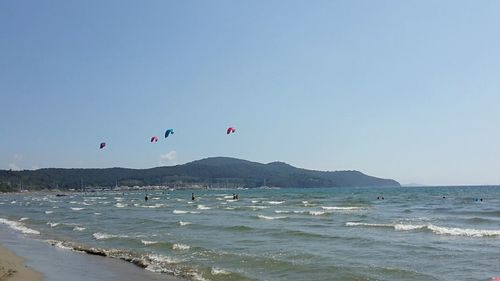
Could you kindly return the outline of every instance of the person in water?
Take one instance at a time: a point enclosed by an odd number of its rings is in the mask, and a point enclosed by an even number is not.
[[[146,194],[145,199],[146,203],[148,200],[148,196]]]
[[[192,195],[192,196],[191,200],[194,201],[195,200],[195,196],[193,192]]]

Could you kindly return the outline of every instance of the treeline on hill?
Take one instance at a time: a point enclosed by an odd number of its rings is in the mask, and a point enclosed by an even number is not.
[[[388,179],[383,179],[369,176],[357,171],[336,171],[330,172],[309,170],[297,168],[282,162],[276,162],[264,164],[231,158],[215,157],[200,160],[181,165],[143,169],[112,168],[100,169],[69,169],[51,168],[34,170],[14,171],[0,170],[0,191],[8,191],[24,189],[63,189],[87,187],[138,186],[185,186],[224,187],[228,188],[239,187],[257,187],[266,185],[272,187],[337,187],[342,186],[346,187],[357,186],[401,186],[398,182]]]

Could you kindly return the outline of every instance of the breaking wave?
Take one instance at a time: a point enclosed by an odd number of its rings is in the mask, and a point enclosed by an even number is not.
[[[500,230],[488,230],[482,229],[462,228],[446,227],[438,226],[431,224],[387,224],[368,223],[356,222],[348,222],[344,225],[351,227],[361,226],[362,227],[373,227],[392,228],[399,231],[426,230],[438,235],[464,236],[469,237],[500,237]]]
[[[22,232],[24,234],[30,234],[39,235],[40,233],[39,231],[32,229],[31,229],[27,227],[22,223],[21,222],[8,220],[9,219],[0,218],[0,223],[6,224],[7,225],[12,229]]]
[[[257,217],[260,219],[272,220],[279,219],[284,219],[288,217],[284,216],[270,216],[258,215]]]

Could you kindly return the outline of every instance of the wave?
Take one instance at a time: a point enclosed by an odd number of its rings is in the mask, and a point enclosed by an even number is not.
[[[290,211],[278,210],[273,211],[278,214],[283,213],[290,213]]]
[[[184,226],[192,224],[193,223],[189,222],[179,221],[179,225],[182,226]]]
[[[73,229],[73,231],[83,231],[87,228],[77,226],[76,225]]]
[[[270,207],[268,206],[260,206],[250,205],[252,206],[247,206],[245,207],[250,208],[254,210],[264,209],[268,209]]]
[[[166,204],[156,204],[154,205],[143,205],[140,207],[147,208],[159,208],[164,206]]]
[[[157,241],[151,241],[145,240],[141,240],[141,243],[147,246],[150,245],[156,244],[159,242]]]
[[[69,208],[74,211],[79,211],[85,209],[80,207],[79,208],[73,207]]]
[[[340,211],[357,210],[361,210],[366,209],[363,207],[357,207],[353,206],[349,207],[345,207],[327,206],[321,206],[322,209],[327,210]]]
[[[56,227],[57,226],[61,224],[59,223],[47,222],[46,224],[50,226],[52,228]]]
[[[176,210],[175,211],[174,209],[173,214],[185,214],[190,213],[188,211]]]
[[[30,219],[27,217],[23,217],[18,220],[20,221],[24,221]]]
[[[47,240],[46,242],[50,243],[53,246],[83,253],[122,260],[133,264],[144,269],[152,272],[169,274],[190,280],[204,280],[200,272],[195,269],[182,264],[178,260],[164,255],[143,253],[137,253],[129,250],[115,249],[110,249],[91,247],[70,242],[65,241]]]
[[[425,230],[431,231],[433,233],[439,235],[464,236],[469,237],[496,237],[500,236],[500,230],[488,230],[482,229],[462,228],[446,227],[438,226],[431,224],[419,224],[415,225],[411,224],[382,224],[372,223],[352,222],[348,222],[344,225],[348,226],[377,227],[392,228],[398,231]]]
[[[121,203],[117,203],[116,202],[115,207],[120,208],[126,207],[129,205],[127,204]]]
[[[327,213],[323,211],[309,211],[308,214],[314,216],[319,216],[324,215]]]
[[[234,226],[228,227],[225,229],[232,231],[240,232],[244,232],[253,230],[253,228],[248,226],[241,225],[238,225]]]
[[[204,205],[199,205],[198,204],[197,209],[202,210],[207,210],[211,209],[211,208]]]
[[[93,233],[94,238],[97,240],[104,240],[116,238],[127,238],[130,236],[124,235],[117,235],[104,233],[98,232],[97,233]]]
[[[228,275],[232,273],[228,271],[223,269],[213,267],[212,269],[211,267],[211,274],[214,275]]]
[[[173,244],[172,249],[175,250],[179,250],[183,251],[191,249],[190,248],[190,246],[189,245],[181,244]]]
[[[273,205],[277,205],[285,203],[285,201],[264,201],[264,203],[267,203]]]
[[[284,216],[270,216],[258,215],[257,217],[260,219],[272,220],[279,219],[284,219],[288,217]]]
[[[1,218],[0,219],[0,223],[6,224],[7,225],[12,229],[22,232],[24,234],[30,234],[39,235],[40,233],[39,231],[26,227],[23,223],[16,221],[12,221],[7,219]]]
[[[55,211],[46,211],[43,213],[47,214],[51,214]]]

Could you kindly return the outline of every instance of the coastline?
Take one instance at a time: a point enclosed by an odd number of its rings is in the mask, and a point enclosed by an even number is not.
[[[22,234],[0,223],[0,281],[64,281],[68,280],[77,281],[99,280],[108,281],[131,281],[135,280],[166,281],[181,281],[186,280],[170,275],[151,272],[130,263],[116,259],[86,254],[53,246],[43,241]],[[12,275],[12,271],[17,271],[13,274]]]
[[[18,256],[14,253],[0,245],[0,281],[42,281],[42,274],[33,270],[24,263],[24,259]]]

